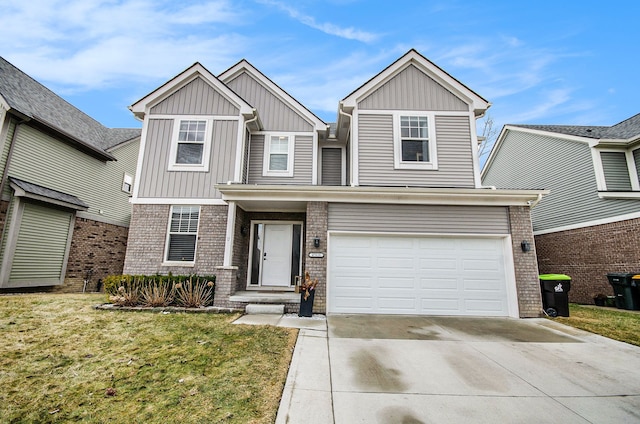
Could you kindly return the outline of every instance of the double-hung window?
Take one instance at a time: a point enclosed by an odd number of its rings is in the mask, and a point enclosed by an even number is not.
[[[172,206],[171,211],[167,240],[166,257],[166,262],[182,262],[193,263],[195,260],[195,254],[197,241],[200,207],[198,206]]]
[[[406,169],[436,169],[435,144],[434,130],[433,129],[434,120],[433,116],[426,115],[397,113],[394,117],[394,162],[395,168]]]
[[[213,122],[206,119],[194,118],[192,119],[177,119],[174,123],[174,129],[172,138],[171,153],[170,170],[181,170],[204,171],[208,170],[209,155],[211,140],[211,129]]]
[[[292,135],[265,135],[265,150],[263,168],[263,176],[293,176],[293,156],[294,144]]]

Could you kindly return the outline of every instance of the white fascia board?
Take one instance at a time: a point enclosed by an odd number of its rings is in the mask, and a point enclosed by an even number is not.
[[[621,215],[590,221],[588,221],[570,225],[552,228],[550,229],[534,231],[533,234],[536,235],[541,235],[559,232],[590,227],[600,225],[612,223],[634,219],[640,218],[640,211],[632,213]]]
[[[140,120],[154,106],[164,100],[176,91],[194,80],[198,77],[202,77],[206,81],[212,86],[229,101],[240,109],[240,113],[246,117],[253,116],[254,110],[252,106],[234,92],[199,63],[196,63],[160,87],[130,106],[129,108]]]
[[[279,99],[288,105],[307,120],[314,127],[316,131],[328,131],[328,125],[283,89],[276,84],[270,79],[245,59],[244,59],[222,73],[218,77],[220,81],[227,83],[235,78],[245,72],[258,81]]]
[[[237,185],[233,184],[215,186],[222,194],[222,199],[226,201],[261,201],[268,202],[287,201],[319,201],[341,203],[413,204],[468,205],[517,206],[532,206],[544,195],[548,194],[549,190],[510,190],[464,189],[415,188],[361,187],[311,186]]]
[[[389,80],[412,64],[439,83],[451,91],[470,105],[470,109],[484,113],[492,104],[477,94],[429,60],[414,50],[410,50],[409,52],[400,58],[342,100],[344,107],[355,107],[359,101],[367,96]]]
[[[227,202],[221,199],[201,198],[130,198],[129,202],[132,204],[159,205],[168,205],[166,204],[175,205],[227,205]]]

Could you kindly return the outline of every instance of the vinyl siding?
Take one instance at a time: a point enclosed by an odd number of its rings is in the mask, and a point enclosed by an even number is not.
[[[637,149],[633,151],[633,155],[634,159],[636,172],[639,177],[640,177],[640,149]]]
[[[333,186],[337,186],[342,185],[342,150],[337,148],[322,148],[322,185]]]
[[[606,186],[607,190],[618,191],[628,191],[632,190],[630,176],[625,152],[600,152]]]
[[[238,120],[220,120],[214,121],[210,154],[209,171],[205,172],[187,171],[168,171],[170,149],[174,120],[168,119],[150,119],[148,125],[147,140],[142,167],[142,174],[139,178],[140,186],[138,196],[142,198],[159,198],[163,197],[180,198],[221,198],[220,194],[213,186],[220,182],[226,182],[234,179],[235,161],[237,145]]]
[[[506,207],[475,206],[411,205],[354,204],[338,203],[329,203],[328,230],[340,231],[397,232],[416,234],[425,233],[484,234],[509,234],[508,212]]]
[[[591,152],[587,144],[546,136],[514,131],[507,132],[499,150],[495,152],[493,161],[483,177],[483,184],[506,189],[547,189],[551,191],[532,211],[532,219],[534,231],[541,231],[640,211],[640,202],[632,200],[606,199],[599,199]]]
[[[2,141],[2,150],[0,154],[0,172],[4,171],[6,165],[11,143],[15,130],[16,126],[16,122],[12,119],[6,119],[4,124],[8,126],[7,128],[6,135]]]
[[[283,131],[310,132],[314,129],[313,125],[305,119],[298,113],[255,79],[245,72],[244,72],[226,84],[228,86],[250,104],[257,109],[265,131]]]
[[[469,111],[469,105],[434,80],[412,65],[405,69],[358,103],[358,107],[363,110],[368,109],[378,110],[382,109],[407,110],[452,111]]]
[[[151,114],[186,115],[209,115],[238,116],[239,109],[201,78],[197,78],[183,87],[155,106],[151,108]]]
[[[76,196],[90,206],[86,212],[92,219],[109,222],[128,227],[131,211],[128,194],[121,191],[124,171],[135,177],[135,173],[139,141],[135,141],[115,149],[111,153],[119,160],[106,162],[96,159],[78,150],[69,144],[42,133],[36,129],[27,125],[20,125],[9,169],[8,175],[36,184]]]
[[[358,118],[359,180],[360,185],[367,186],[409,186],[475,188],[473,169],[473,155],[471,149],[471,136],[469,118],[465,116],[436,116],[435,121],[438,170],[418,170],[394,169],[394,146],[393,119],[392,115],[379,115],[359,113]]]
[[[313,136],[295,136],[294,153],[294,173],[293,177],[281,177],[263,176],[264,142],[264,135],[252,135],[251,139],[248,184],[263,184],[312,185],[312,179],[313,141]]]

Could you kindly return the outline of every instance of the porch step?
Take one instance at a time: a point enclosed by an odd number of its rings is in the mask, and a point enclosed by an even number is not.
[[[287,292],[265,291],[239,291],[229,297],[230,302],[254,303],[257,304],[283,304],[300,303],[300,294],[297,294],[292,291]]]
[[[284,304],[248,304],[245,309],[245,314],[276,314],[280,315],[284,314],[285,306]]]

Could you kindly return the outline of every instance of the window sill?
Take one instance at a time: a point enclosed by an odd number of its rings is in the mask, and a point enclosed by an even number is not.
[[[191,262],[171,261],[166,261],[161,263],[161,266],[180,267],[191,267],[189,268],[195,267],[195,262]]]
[[[398,169],[419,170],[438,170],[437,166],[433,163],[415,163],[405,162],[395,163],[394,169]]]
[[[606,199],[640,199],[640,191],[622,191],[618,192],[614,191],[599,191],[598,194],[599,198]]]
[[[208,172],[208,167],[200,165],[195,166],[175,165],[169,165],[168,170],[169,171],[177,171],[198,172]]]

